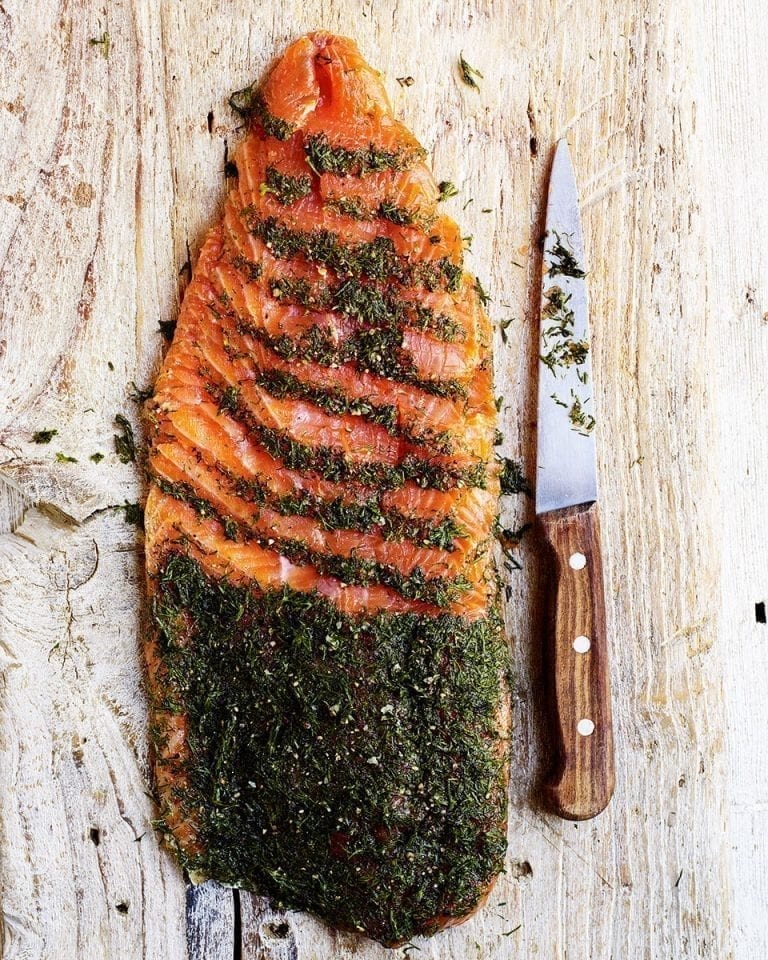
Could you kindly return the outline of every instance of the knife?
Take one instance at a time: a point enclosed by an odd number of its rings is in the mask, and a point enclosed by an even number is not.
[[[567,142],[562,138],[557,144],[550,177],[543,258],[538,393],[536,512],[553,576],[548,643],[548,680],[551,692],[551,722],[555,761],[544,783],[544,800],[554,813],[571,821],[596,817],[610,802],[615,782],[608,659],[597,486],[594,401],[592,377],[587,281],[584,265],[584,245],[574,172]]]

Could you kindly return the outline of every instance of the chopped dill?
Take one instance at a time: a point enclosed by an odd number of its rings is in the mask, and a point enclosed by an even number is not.
[[[239,387],[231,385],[224,389],[219,402],[218,411],[220,413],[225,412],[232,413],[236,411],[238,407],[240,391]]]
[[[310,177],[307,175],[293,176],[282,172],[270,165],[266,168],[265,182],[261,184],[260,191],[262,195],[268,192],[274,195],[276,200],[283,205],[290,205],[310,194],[312,186]]]
[[[139,503],[131,503],[126,500],[124,504],[117,509],[123,510],[124,519],[126,523],[137,527],[143,530],[143,512]]]
[[[114,422],[120,429],[120,433],[114,435],[114,444],[115,450],[121,462],[126,463],[135,462],[136,458],[136,452],[134,436],[132,427],[130,423],[124,415],[117,413],[114,418]]]
[[[585,412],[582,405],[588,401],[574,396],[573,401],[569,410],[568,416],[574,430],[582,436],[589,436],[594,428],[596,423],[595,417]]]
[[[293,229],[275,217],[259,218],[249,209],[244,211],[252,233],[264,242],[272,255],[278,259],[292,259],[300,255],[310,262],[325,264],[342,277],[364,277],[374,280],[392,279],[404,284],[420,284],[433,291],[442,286],[452,292],[458,289],[462,275],[462,264],[452,262],[447,256],[434,260],[417,260],[397,253],[393,239],[379,235],[370,240],[353,243],[343,242],[339,234],[328,229],[310,230]]]
[[[404,148],[392,151],[377,147],[372,143],[366,148],[350,149],[340,146],[332,146],[325,134],[313,134],[306,139],[304,147],[307,161],[315,173],[332,173],[337,175],[362,177],[370,173],[391,170],[400,171],[408,168],[418,159],[422,159],[425,155],[423,148]]]
[[[239,253],[233,260],[232,263],[235,268],[242,271],[245,275],[247,280],[254,282],[260,279],[263,273],[263,268],[261,264],[250,260]]]
[[[90,455],[89,459],[93,462],[97,464],[104,459],[104,454],[98,452],[95,453]]]
[[[484,308],[490,303],[492,299],[483,287],[481,282],[477,276],[474,280],[474,289],[477,294],[481,304]]]
[[[155,704],[151,734],[158,756],[167,756],[168,718],[181,711],[188,719],[188,759],[165,761],[180,774],[173,799],[184,816],[200,824],[200,853],[182,855],[183,866],[225,883],[238,883],[297,909],[311,909],[338,925],[364,931],[385,944],[405,943],[418,934],[435,932],[441,917],[466,915],[504,864],[507,756],[499,748],[498,720],[508,653],[497,611],[477,622],[445,613],[435,616],[385,612],[353,617],[322,596],[287,588],[258,591],[208,576],[195,559],[173,551],[159,569],[152,612],[165,685]]]
[[[63,463],[78,463],[79,461],[75,458],[71,456],[66,455],[62,452],[58,451],[55,456],[56,462]]]
[[[334,196],[328,197],[325,201],[326,206],[345,216],[358,220],[366,220],[371,219],[371,213],[367,211],[362,202],[359,198],[355,197]]]
[[[309,445],[294,440],[287,432],[265,426],[257,420],[241,405],[237,405],[230,413],[247,427],[272,457],[282,461],[288,469],[313,472],[336,483],[355,482],[369,487],[376,486],[386,489],[398,489],[409,480],[425,488],[446,490],[461,486],[484,488],[486,483],[486,466],[481,460],[472,466],[455,467],[437,463],[432,459],[423,459],[413,454],[406,454],[397,466],[375,461],[358,461],[349,459],[341,449],[323,444]],[[221,401],[227,390],[212,381],[207,389]],[[384,350],[378,355],[381,366],[388,370],[388,361]]]
[[[529,483],[522,471],[522,465],[508,457],[501,458],[502,468],[500,477],[501,495],[512,495],[520,493],[531,496],[531,489]]]
[[[548,252],[550,259],[549,276],[553,277],[557,275],[561,275],[574,278],[584,278],[586,275],[575,258],[573,251],[566,246],[562,241],[560,235],[555,232],[554,235],[556,242]]]
[[[151,397],[153,393],[152,387],[140,388],[131,380],[129,395],[128,396],[135,404],[141,404]]]
[[[502,341],[506,346],[508,339],[507,330],[510,325],[515,321],[515,317],[510,317],[500,321],[498,325],[500,330]]]
[[[34,432],[31,439],[35,444],[49,444],[54,436],[58,435],[58,429],[43,429]]]
[[[475,78],[484,79],[483,74],[478,70],[470,65],[464,58],[462,53],[459,59],[459,66],[461,79],[465,84],[475,90],[479,91],[480,87],[477,83]]]
[[[438,190],[439,192],[437,200],[441,202],[456,196],[460,193],[452,181],[441,181],[438,185]]]
[[[270,113],[256,82],[247,87],[233,93],[229,99],[229,104],[238,114],[247,119],[254,116],[258,119],[267,135],[283,141],[289,139],[295,130],[295,126],[284,120]]]
[[[111,47],[111,39],[109,34],[107,31],[103,31],[100,38],[90,38],[88,42],[91,47],[99,47],[102,57],[108,59]]]
[[[412,225],[415,220],[415,215],[413,211],[403,207],[398,206],[394,202],[385,200],[380,203],[378,210],[379,217],[389,221],[398,225]]]

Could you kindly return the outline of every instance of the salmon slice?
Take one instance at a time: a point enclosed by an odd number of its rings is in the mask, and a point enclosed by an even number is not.
[[[461,230],[438,210],[438,190],[419,141],[393,115],[380,77],[348,39],[317,32],[292,43],[261,85],[254,84],[231,99],[247,120],[222,218],[204,242],[146,413],[150,487],[144,514],[151,628],[144,646],[151,702],[155,780],[166,839],[190,874],[253,890],[392,946],[462,921],[485,901],[505,854],[508,719],[506,661],[491,548],[499,494],[489,323],[475,278],[464,270]]]

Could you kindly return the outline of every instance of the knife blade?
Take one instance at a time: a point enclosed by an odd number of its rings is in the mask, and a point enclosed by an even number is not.
[[[599,518],[595,436],[596,420],[593,394],[588,294],[583,239],[575,175],[566,139],[557,142],[550,176],[543,257],[538,392],[536,511],[554,578],[549,618],[548,667],[554,761],[544,785],[545,802],[556,813],[565,819],[582,820],[597,816],[609,803],[615,783],[608,658]]]

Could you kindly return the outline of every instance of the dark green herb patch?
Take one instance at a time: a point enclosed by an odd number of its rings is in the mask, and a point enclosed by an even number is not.
[[[377,148],[373,143],[365,148],[351,150],[340,146],[332,146],[324,134],[317,134],[307,138],[305,142],[305,151],[308,163],[317,174],[330,173],[340,175],[364,176],[369,173],[387,170],[404,170],[427,155],[423,148],[403,149],[393,151]]]
[[[261,188],[262,193],[270,192],[281,205],[290,205],[310,194],[312,186],[309,175],[294,176],[283,173],[272,166],[268,166],[266,170],[265,181]]]
[[[459,192],[455,185],[452,181],[441,181],[438,185],[438,189],[439,193],[438,198],[438,202],[441,202],[451,198],[457,196]]]
[[[531,496],[531,491],[530,486],[522,471],[522,465],[511,459],[506,457],[501,460],[502,464],[502,469],[500,477],[500,485],[502,495],[512,495],[522,493]]]
[[[114,444],[115,450],[121,462],[125,463],[134,462],[136,459],[136,450],[134,437],[132,427],[126,417],[121,414],[115,414],[114,421],[120,429],[120,434],[114,435]]]
[[[153,614],[166,681],[158,709],[183,710],[189,719],[187,781],[178,799],[190,817],[199,821],[205,853],[186,859],[185,866],[221,881],[255,890],[291,907],[311,909],[337,925],[363,930],[383,943],[396,943],[435,929],[435,917],[463,914],[473,907],[503,863],[505,847],[505,758],[497,749],[503,677],[507,656],[497,617],[472,623],[454,616],[379,615],[349,618],[322,597],[284,589],[261,594],[208,578],[193,559],[177,554],[169,556],[160,573]],[[193,635],[179,627],[191,622]]]
[[[287,140],[295,131],[295,126],[271,114],[267,108],[257,83],[253,83],[247,87],[232,94],[228,102],[233,109],[246,119],[253,117],[260,122],[266,134],[280,140]]]
[[[549,276],[552,277],[559,275],[576,278],[582,278],[586,276],[585,272],[581,268],[576,259],[572,251],[563,243],[559,234],[554,233],[555,241],[552,247],[548,252],[550,259]]]
[[[422,215],[416,210],[401,206],[389,200],[384,200],[375,208],[367,208],[359,198],[338,196],[325,199],[325,205],[343,215],[359,221],[371,221],[377,218],[387,220],[398,225],[407,226],[415,225],[424,226],[432,222],[434,218]]]
[[[383,291],[376,286],[351,278],[337,284],[313,289],[308,286],[291,289],[281,278],[277,282],[278,298],[292,300],[303,306],[333,310],[353,317],[365,323],[398,331],[407,325],[426,332],[445,342],[452,342],[465,335],[463,329],[458,322],[453,320],[445,314],[435,314],[432,309],[398,297],[391,291]]]
[[[32,438],[32,442],[43,445],[50,443],[54,436],[58,435],[58,429],[43,429],[33,433]]]
[[[262,265],[250,260],[242,255],[238,255],[232,260],[232,265],[244,274],[249,281],[256,281],[261,278],[263,271]]]
[[[302,255],[308,262],[324,264],[334,270],[339,276],[364,277],[373,280],[393,279],[399,283],[411,285],[422,285],[431,291],[443,287],[453,293],[459,288],[463,270],[462,265],[453,263],[447,256],[432,260],[413,261],[396,253],[394,243],[391,238],[380,236],[372,240],[349,244],[341,241],[338,234],[329,230],[304,231],[291,229],[275,217],[261,218],[254,216],[252,208],[246,208],[243,212],[247,219],[251,232],[265,243],[272,255],[279,259],[292,259]]]

